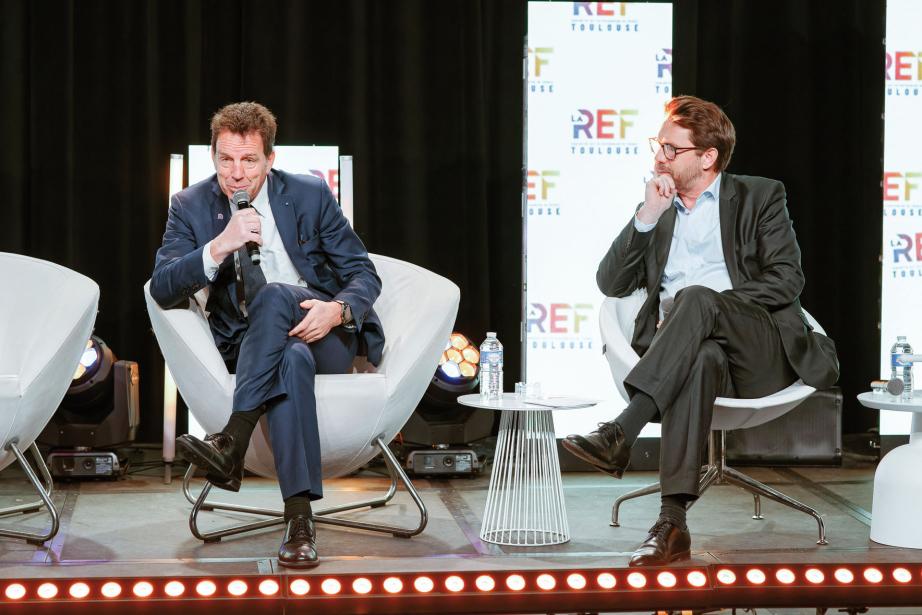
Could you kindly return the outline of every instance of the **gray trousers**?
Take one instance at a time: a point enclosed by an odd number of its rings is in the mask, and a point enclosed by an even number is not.
[[[660,479],[663,495],[685,494],[697,498],[700,469],[704,461],[714,402],[717,397],[759,398],[776,392],[792,384],[798,377],[789,364],[779,333],[768,312],[763,308],[701,286],[690,286],[677,293],[673,307],[656,334],[649,348],[624,381],[629,394],[640,390],[653,398],[660,412],[661,423]]]

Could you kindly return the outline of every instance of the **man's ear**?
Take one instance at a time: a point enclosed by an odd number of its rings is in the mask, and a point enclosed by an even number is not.
[[[716,148],[708,148],[702,155],[702,164],[703,170],[708,170],[712,169],[715,165],[719,154]]]

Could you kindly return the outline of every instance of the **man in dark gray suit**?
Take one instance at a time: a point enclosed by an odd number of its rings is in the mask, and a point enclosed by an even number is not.
[[[632,399],[622,414],[588,435],[572,435],[563,441],[565,449],[619,479],[630,460],[630,449],[644,425],[658,417],[662,423],[660,469],[662,504],[660,516],[630,560],[631,566],[660,565],[689,557],[691,539],[686,524],[686,508],[698,497],[698,481],[716,397],[756,398],[775,393],[799,379],[816,388],[833,386],[839,375],[834,341],[810,329],[798,299],[804,285],[799,248],[786,207],[785,188],[780,182],[758,177],[732,175],[724,172],[735,146],[735,128],[718,105],[684,95],[666,103],[667,118],[650,146],[655,155],[654,177],[646,184],[645,199],[600,263],[596,280],[605,296],[623,297],[643,288],[648,294],[636,320],[632,345],[641,358],[624,383]]]

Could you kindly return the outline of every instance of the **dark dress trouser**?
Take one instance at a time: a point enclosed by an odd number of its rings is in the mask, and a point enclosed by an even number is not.
[[[677,293],[673,307],[653,339],[651,345],[624,381],[629,392],[642,391],[652,397],[659,409],[662,423],[660,462],[660,479],[663,495],[686,494],[697,497],[700,474],[711,423],[714,400],[718,397],[759,398],[780,391],[799,378],[788,363],[780,335],[768,312],[763,308],[701,286],[689,286]]]
[[[310,289],[281,283],[269,283],[260,290],[248,307],[249,326],[240,347],[236,368],[236,385],[233,404],[234,411],[251,411],[265,403],[274,459],[283,499],[305,491],[313,501],[322,497],[321,457],[314,384],[316,374],[349,373],[358,348],[357,335],[336,326],[323,338],[310,344],[287,334],[308,312],[299,304],[306,299],[328,300]]]

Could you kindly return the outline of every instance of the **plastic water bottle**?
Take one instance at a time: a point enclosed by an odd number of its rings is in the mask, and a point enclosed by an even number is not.
[[[901,397],[904,400],[911,400],[913,389],[912,367],[913,363],[912,360],[901,360],[900,356],[906,354],[912,355],[913,351],[911,346],[907,341],[905,336],[898,336],[896,342],[891,348],[891,379],[901,379],[904,385]]]
[[[487,337],[480,347],[480,394],[482,398],[492,400],[501,399],[503,391],[503,347],[496,336],[496,332],[487,332]]]

